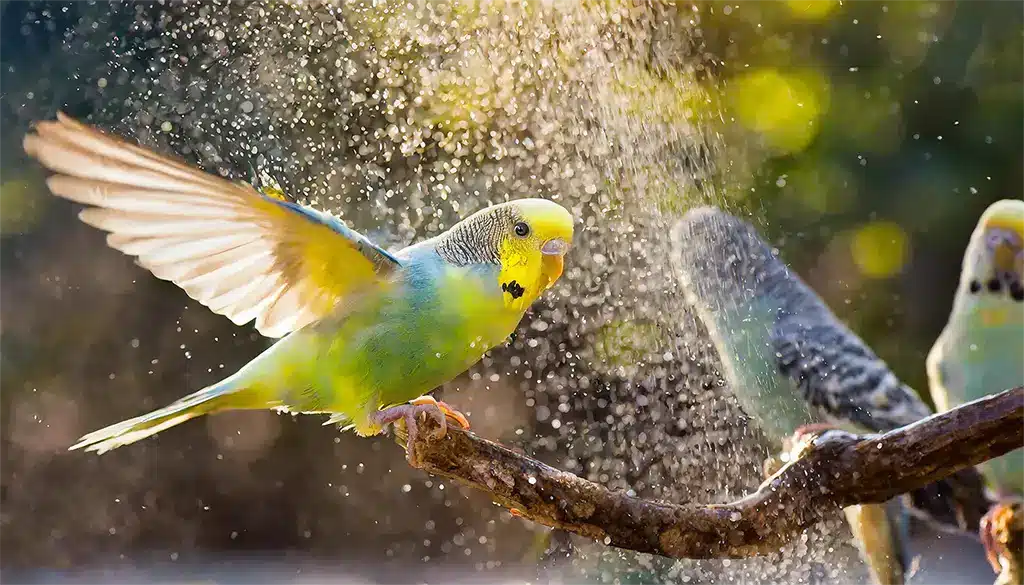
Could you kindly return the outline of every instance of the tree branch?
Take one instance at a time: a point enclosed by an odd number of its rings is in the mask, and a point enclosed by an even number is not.
[[[735,502],[722,505],[674,504],[643,500],[615,492],[453,427],[442,440],[429,440],[432,422],[427,422],[414,447],[419,468],[488,493],[498,503],[513,510],[515,514],[541,524],[588,537],[616,547],[675,558],[740,558],[775,552],[799,532],[841,508],[860,503],[880,503],[1017,448],[1024,446],[1024,387],[1018,387],[973,402],[885,434],[862,437],[837,430],[804,437],[793,450],[798,455],[751,494]]]

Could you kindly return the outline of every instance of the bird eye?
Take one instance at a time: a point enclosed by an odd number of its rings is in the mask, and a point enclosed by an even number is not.
[[[1004,236],[1001,230],[991,230],[986,236],[986,243],[989,248],[995,248],[1003,244],[1004,240]]]
[[[1013,248],[1020,248],[1022,244],[1020,236],[1012,231],[998,228],[990,228],[987,233],[985,239],[986,245],[991,249],[1003,245],[1008,245]]]
[[[515,224],[514,229],[515,234],[520,237],[525,237],[530,234],[530,229],[528,225],[524,222],[519,222]]]

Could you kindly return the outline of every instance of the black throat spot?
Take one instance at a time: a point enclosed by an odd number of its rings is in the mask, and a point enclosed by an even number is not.
[[[507,292],[511,295],[513,299],[518,299],[522,297],[525,293],[525,288],[523,287],[514,280],[507,283],[502,283],[501,288],[503,292]]]

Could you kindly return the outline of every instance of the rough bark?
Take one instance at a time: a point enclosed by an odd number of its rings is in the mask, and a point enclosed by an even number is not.
[[[600,541],[611,546],[675,558],[741,558],[774,552],[805,528],[845,507],[860,503],[880,503],[1017,448],[1024,446],[1024,387],[1018,387],[976,401],[882,435],[861,436],[834,430],[802,437],[793,450],[795,457],[751,494],[735,502],[719,505],[679,504],[649,501],[615,492],[454,427],[442,440],[429,439],[434,423],[428,421],[415,445],[417,466],[430,473],[449,478],[489,494],[494,501],[529,520]]]

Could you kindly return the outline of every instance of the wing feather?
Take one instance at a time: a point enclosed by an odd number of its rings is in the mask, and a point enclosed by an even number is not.
[[[79,217],[82,221],[94,227],[119,234],[151,237],[155,232],[169,237],[176,236],[193,237],[214,232],[225,234],[251,230],[248,226],[241,225],[228,219],[214,218],[197,218],[187,215],[143,212],[125,213],[116,209],[93,207],[80,211]]]
[[[177,283],[188,295],[239,325],[255,320],[256,329],[268,337],[279,337],[328,315],[350,293],[384,284],[400,264],[395,258],[327,213],[266,196],[245,183],[234,183],[108,135],[59,113],[56,121],[40,122],[24,141],[24,149],[55,174],[46,181],[53,194],[87,206],[79,215],[83,222],[107,232],[107,245],[137,258],[139,263],[159,278]]]
[[[932,412],[915,391],[901,382],[884,362],[851,330],[836,317],[822,299],[778,257],[778,252],[761,239],[754,227],[747,222],[714,208],[691,210],[674,230],[675,251],[673,259],[699,312],[709,321],[722,323],[729,336],[742,338],[740,333],[749,329],[770,351],[762,357],[773,362],[773,371],[789,379],[800,398],[829,420],[837,424],[878,432],[887,431],[928,416]],[[712,339],[723,349],[729,347],[725,339]],[[758,317],[752,323],[746,320],[751,316]]]

